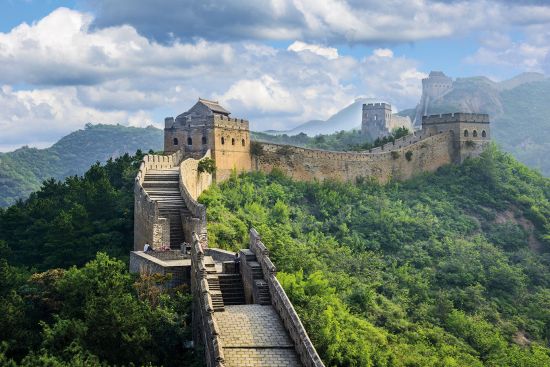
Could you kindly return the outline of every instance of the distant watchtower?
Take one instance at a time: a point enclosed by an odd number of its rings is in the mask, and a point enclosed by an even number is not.
[[[409,117],[404,117],[396,115],[392,115],[392,109],[390,104],[386,103],[371,103],[367,104],[363,104],[362,117],[362,123],[361,130],[362,134],[367,136],[372,140],[386,136],[388,136],[395,128],[405,127],[411,131],[413,130],[411,121]]]
[[[363,135],[369,135],[373,139],[387,135],[388,127],[391,120],[391,113],[392,115],[391,105],[386,103],[370,103],[368,104],[363,104],[362,115],[362,122],[361,131]]]
[[[422,122],[422,133],[434,135],[438,133],[447,132],[451,134],[453,147],[455,152],[455,163],[462,163],[466,158],[479,156],[490,142],[490,120],[488,114],[463,113],[451,113],[447,114],[424,116]]]
[[[233,169],[239,171],[249,171],[251,167],[249,121],[242,119],[230,118],[230,112],[217,102],[199,98],[198,102],[190,109],[175,118],[171,117],[165,118],[165,129],[164,148],[165,154],[170,154],[180,150],[184,151],[186,157],[201,158],[210,148],[212,156],[216,163],[216,180],[222,180],[228,177]]]

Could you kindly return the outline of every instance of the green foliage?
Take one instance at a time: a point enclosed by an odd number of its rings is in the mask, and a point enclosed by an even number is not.
[[[411,151],[407,151],[405,154],[405,156],[407,160],[407,161],[411,161],[412,160],[413,152]]]
[[[72,176],[61,182],[52,179],[45,181],[39,191],[30,195],[29,199],[22,201],[0,212],[0,240],[4,242],[10,253],[7,257],[13,265],[31,266],[41,270],[58,267],[68,267],[72,265],[82,265],[93,258],[97,251],[104,251],[113,256],[126,259],[133,245],[133,188],[136,172],[143,155],[139,152],[134,156],[124,155],[114,160],[110,159],[105,165],[95,164],[82,177]]]
[[[12,284],[9,291],[0,296],[2,333],[1,338],[0,359],[1,365],[22,366],[80,366],[139,365],[192,366],[196,358],[193,352],[183,348],[184,342],[191,339],[189,324],[191,301],[189,296],[183,293],[168,294],[159,286],[158,303],[153,304],[146,298],[140,298],[134,289],[143,279],[136,280],[126,270],[127,264],[99,252],[96,258],[81,268],[73,267],[67,270],[55,269],[32,275],[28,280],[18,281],[18,285]]]
[[[407,182],[395,182],[382,186],[366,179],[354,185],[335,182],[311,183],[294,182],[277,171],[269,175],[254,173],[234,177],[202,194],[200,201],[207,205],[211,245],[234,250],[246,244],[248,227],[256,227],[279,269],[278,276],[326,364],[333,366],[544,366],[550,364],[550,277],[550,182],[492,146],[479,158],[467,160],[462,166],[446,166],[432,174],[425,174]]]
[[[0,207],[5,207],[13,204],[19,199],[27,198],[30,193],[39,189],[43,181],[52,178],[56,180],[62,180],[70,176],[83,174],[95,162],[106,162],[109,158],[122,155],[126,152],[132,153],[139,149],[146,151],[150,149],[161,150],[163,145],[163,131],[153,127],[143,128],[126,127],[121,125],[97,125],[87,124],[85,129],[74,132],[64,137],[48,149],[39,149],[24,147],[8,153],[0,153]]]
[[[252,141],[250,145],[250,151],[251,155],[256,156],[261,156],[263,153],[263,148],[262,144],[256,141]]]
[[[201,173],[206,172],[210,174],[212,174],[216,171],[215,160],[211,158],[207,157],[202,159],[201,159],[198,164],[198,172]]]

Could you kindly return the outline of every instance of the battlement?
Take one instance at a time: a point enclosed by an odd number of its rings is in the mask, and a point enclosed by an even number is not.
[[[391,105],[387,103],[381,102],[379,103],[373,103],[363,104],[363,110],[368,110],[383,109],[387,109],[391,110]]]
[[[422,125],[429,125],[447,123],[463,123],[461,122],[475,123],[490,124],[490,119],[488,114],[455,112],[455,113],[440,114],[425,116],[422,117]]]
[[[240,126],[248,128],[249,124],[249,120],[245,119],[233,118],[228,116],[216,114],[214,116],[214,122],[220,122],[231,123],[240,124]]]

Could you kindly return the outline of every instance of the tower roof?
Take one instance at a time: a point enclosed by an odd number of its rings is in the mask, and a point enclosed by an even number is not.
[[[218,101],[213,101],[205,99],[203,99],[199,97],[199,99],[198,103],[200,103],[204,105],[208,108],[213,112],[217,114],[221,114],[227,116],[231,113],[230,112],[220,105]]]

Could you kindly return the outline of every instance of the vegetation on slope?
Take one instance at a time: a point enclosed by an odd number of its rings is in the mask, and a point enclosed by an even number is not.
[[[60,180],[73,175],[81,175],[95,162],[104,162],[111,158],[115,158],[126,153],[132,153],[139,149],[146,151],[162,149],[163,139],[161,130],[152,127],[144,128],[125,127],[120,125],[94,125],[88,124],[85,129],[76,131],[64,137],[51,147],[46,149],[39,149],[24,147],[9,153],[0,153],[0,207],[5,207],[14,203],[18,199],[27,197],[30,193],[39,189],[43,180],[52,178]]]
[[[280,271],[279,277],[326,364],[334,366],[550,366],[550,203],[550,181],[493,147],[480,158],[466,161],[465,165],[444,167],[434,174],[426,174],[404,183],[395,182],[384,186],[369,182],[356,185],[331,182],[317,183],[296,183],[278,173],[267,175],[256,173],[233,177],[227,182],[204,193],[200,200],[208,206],[209,238],[211,245],[235,250],[247,242],[247,229],[252,225],[260,232]]]
[[[128,255],[133,243],[133,186],[136,172],[143,155],[139,152],[134,156],[124,155],[103,165],[95,164],[81,177],[69,177],[63,182],[52,180],[44,182],[42,188],[27,199],[4,210],[0,208],[0,346],[0,366],[80,366],[141,365],[190,366],[200,362],[192,351],[184,348],[184,343],[190,339],[190,298],[185,289],[166,292],[160,287],[166,279],[155,276],[136,278],[127,271]]]

